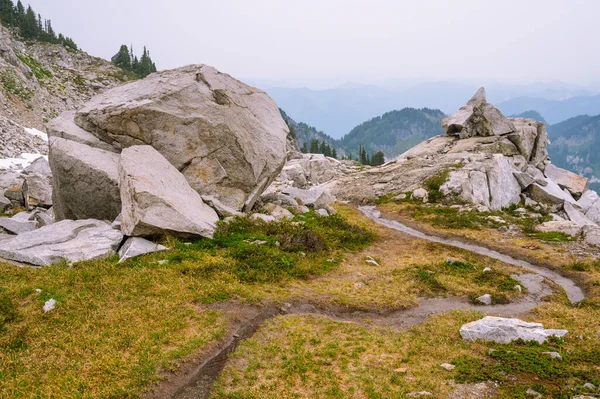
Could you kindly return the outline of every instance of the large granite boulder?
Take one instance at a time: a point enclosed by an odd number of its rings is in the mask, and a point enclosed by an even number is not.
[[[94,220],[65,220],[31,231],[22,233],[12,238],[0,241],[0,258],[38,266],[47,266],[62,262],[76,262],[93,259],[108,257],[115,254],[123,238],[122,232],[111,228],[110,224],[102,221]]]
[[[190,236],[197,235],[207,237],[212,237],[218,218],[217,213],[205,203],[197,192],[191,188],[183,175],[164,157],[151,146],[133,146],[124,150],[121,154],[119,165],[119,180],[122,204],[121,217],[121,229],[126,236],[151,236],[170,233],[182,236]]]
[[[581,197],[588,189],[588,179],[584,177],[551,164],[550,164],[545,167],[544,172],[545,176],[555,182],[562,188],[568,190],[571,194],[577,198]]]
[[[468,102],[465,106],[461,107],[456,113],[446,118],[442,122],[442,127],[448,135],[459,135],[460,138],[466,138],[476,136],[495,136],[507,134],[515,131],[515,127],[512,121],[507,118],[496,108],[492,104],[487,103],[485,90],[482,86],[477,92]]]
[[[235,210],[249,210],[264,190],[276,177],[285,163],[286,151],[286,138],[289,130],[276,105],[265,92],[246,85],[207,65],[193,65],[153,74],[144,79],[115,88],[91,99],[74,117],[79,130],[70,123],[72,115],[66,114],[50,126],[54,134],[80,141],[91,146],[100,146],[85,131],[115,149],[122,149],[135,145],[151,145],[185,176],[191,187],[202,195],[212,196]]]
[[[69,140],[56,137],[51,137],[49,141],[50,151],[50,164],[53,174],[52,184],[53,206],[56,220],[71,219],[85,219],[114,220],[121,210],[121,203],[118,182],[118,165],[119,155],[114,153]]]
[[[563,337],[569,332],[567,330],[545,329],[541,323],[532,323],[513,318],[504,318],[491,316],[487,316],[482,319],[463,325],[460,330],[461,337],[466,341],[471,342],[479,340],[507,344],[520,339],[524,341],[536,341],[541,344],[545,342],[550,336]]]

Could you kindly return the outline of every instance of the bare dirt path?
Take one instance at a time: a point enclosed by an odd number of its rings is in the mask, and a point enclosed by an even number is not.
[[[414,308],[383,312],[350,310],[333,306],[325,307],[308,302],[298,303],[287,303],[277,307],[273,306],[262,308],[244,305],[223,304],[223,311],[233,306],[239,311],[245,308],[247,315],[238,326],[236,331],[220,345],[194,364],[187,366],[185,372],[164,384],[148,398],[198,399],[208,398],[214,383],[226,364],[229,354],[233,352],[241,341],[250,338],[266,320],[277,316],[294,315],[316,315],[342,322],[350,322],[372,327],[386,327],[403,330],[423,322],[434,315],[454,310],[475,310],[487,314],[508,317],[518,317],[526,314],[541,304],[544,297],[552,294],[552,288],[548,283],[549,281],[561,287],[574,305],[585,298],[584,291],[573,280],[547,268],[524,261],[481,246],[452,239],[439,237],[421,232],[396,221],[382,218],[380,212],[374,207],[360,207],[360,211],[375,222],[387,227],[418,238],[459,248],[502,261],[533,272],[513,275],[527,290],[527,296],[513,303],[488,306],[479,306],[461,298],[422,298],[418,300],[418,306]],[[218,304],[210,308],[220,308]]]

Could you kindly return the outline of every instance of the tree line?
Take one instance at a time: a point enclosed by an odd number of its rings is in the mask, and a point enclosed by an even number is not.
[[[15,5],[12,0],[0,0],[0,18],[2,25],[9,27],[15,27],[19,29],[21,36],[25,39],[64,45],[64,46],[73,50],[78,50],[77,46],[71,38],[65,37],[62,33],[56,34],[49,19],[42,19],[41,15],[36,13],[30,5],[26,9],[20,0]]]
[[[338,158],[336,149],[332,147],[324,141],[319,141],[317,138],[310,141],[310,145],[306,142],[304,142],[301,148],[302,153],[320,154],[337,159]],[[359,156],[355,159],[353,158],[352,153],[342,157],[342,159],[349,160],[355,160],[357,161],[364,165],[377,166],[384,164],[385,160],[384,154],[381,150],[372,155],[370,155],[362,145],[359,148]]]
[[[152,73],[157,72],[156,66],[150,56],[150,53],[144,45],[142,56],[138,59],[134,54],[133,46],[128,48],[127,45],[122,45],[118,53],[112,58],[112,62],[123,69],[132,72],[142,79]]]

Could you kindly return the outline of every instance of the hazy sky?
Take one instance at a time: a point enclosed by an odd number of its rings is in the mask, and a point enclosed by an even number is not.
[[[73,37],[79,46],[92,55],[108,58],[116,53],[121,43],[132,44],[139,50],[146,43],[159,70],[194,63],[206,63],[240,78],[286,82],[316,86],[320,83],[349,81],[375,83],[388,78],[404,78],[428,80],[449,79],[469,80],[492,79],[507,82],[523,82],[560,80],[571,83],[585,84],[600,79],[600,0],[506,0],[496,1],[456,0],[452,1],[416,0],[302,0],[298,1],[274,0],[30,0],[31,6],[44,17],[51,19],[56,30]]]

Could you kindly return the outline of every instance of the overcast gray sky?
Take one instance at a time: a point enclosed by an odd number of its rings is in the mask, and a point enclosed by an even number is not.
[[[192,63],[207,63],[236,77],[314,85],[325,81],[375,83],[387,78],[450,79],[470,80],[491,79],[506,82],[524,82],[557,80],[581,84],[599,80],[600,62],[600,0],[504,0],[500,1],[456,0],[452,1],[416,0],[299,0],[167,0],[29,0],[35,10],[51,20],[55,29],[72,37],[86,52],[109,59],[123,42],[139,49],[146,43],[159,69],[171,68]]]

